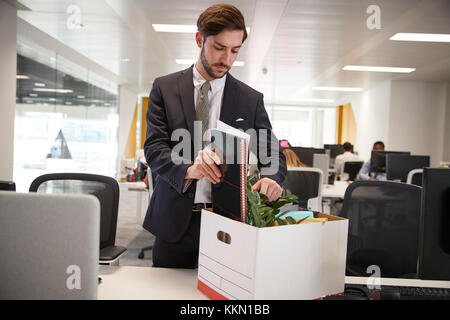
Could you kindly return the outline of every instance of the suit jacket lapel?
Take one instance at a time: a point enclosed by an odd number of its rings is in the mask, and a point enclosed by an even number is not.
[[[178,81],[178,85],[181,101],[183,107],[183,111],[187,127],[192,137],[194,137],[194,126],[195,114],[194,95],[193,72],[193,65],[187,69],[179,76]]]
[[[232,125],[233,116],[235,112],[233,111],[236,106],[237,98],[239,94],[239,88],[236,83],[236,79],[228,73],[224,89],[222,105],[220,115],[220,120],[230,125]]]

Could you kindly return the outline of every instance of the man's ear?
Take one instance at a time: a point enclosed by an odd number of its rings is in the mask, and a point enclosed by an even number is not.
[[[202,35],[198,30],[195,35],[196,42],[198,47],[201,48],[202,48],[203,44],[203,37]]]

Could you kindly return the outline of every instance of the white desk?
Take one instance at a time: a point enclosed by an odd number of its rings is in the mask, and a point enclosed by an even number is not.
[[[354,284],[367,285],[365,284],[373,285],[378,284],[382,286],[384,285],[387,286],[424,287],[439,288],[450,288],[450,281],[427,280],[415,279],[388,278],[362,277],[346,277],[345,284]]]
[[[137,193],[136,206],[136,223],[140,225],[142,225],[143,221],[143,216],[145,215],[145,211],[143,211],[143,206],[145,210],[146,208],[147,210],[148,201],[148,197],[145,196],[148,194],[148,190],[146,187],[145,183],[141,181],[137,182],[123,182],[119,183],[120,188],[125,188],[129,191],[135,192]],[[142,202],[144,198],[145,202],[144,207],[142,203]]]
[[[334,185],[323,185],[322,188],[322,209],[324,213],[326,213],[330,214],[331,210],[332,202],[337,200],[338,199],[343,199],[347,188],[349,184],[347,181],[336,181],[335,180]]]
[[[144,267],[122,266],[117,267],[109,266],[100,266],[99,275],[102,279],[102,283],[98,286],[98,300],[126,300],[130,299],[137,300],[207,300],[210,299],[197,290],[197,269],[175,269]],[[431,287],[450,288],[450,281],[443,281],[408,279],[380,278],[367,277],[345,277],[345,284],[375,284],[397,286]]]
[[[102,280],[98,287],[98,300],[126,300],[130,299],[135,300],[207,300],[207,297],[197,290],[197,269],[175,269],[144,267],[122,266],[117,267],[105,266],[100,266],[99,271],[99,276]]]
[[[349,184],[347,181],[336,181],[335,180],[334,185],[323,185],[322,190],[322,198],[344,198],[345,192]]]

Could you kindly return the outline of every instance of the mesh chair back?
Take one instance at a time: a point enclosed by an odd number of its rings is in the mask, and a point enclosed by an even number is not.
[[[319,198],[319,204],[321,201],[322,175],[322,170],[315,168],[293,167],[288,167],[287,173],[284,181],[282,185],[283,189],[288,189],[294,194],[298,196],[299,200],[299,206],[303,208],[308,208],[307,204],[309,199]]]
[[[372,265],[379,266],[382,277],[417,277],[420,210],[421,206],[421,187],[401,183],[385,181],[357,181],[349,185],[345,194],[341,216],[349,219],[349,230],[347,254],[347,275],[358,276],[367,276],[367,268]]]
[[[346,161],[344,164],[344,168],[343,170],[344,172],[349,174],[349,180],[354,181],[355,181],[357,176],[363,165],[363,161]]]
[[[53,174],[47,174],[40,176],[33,181],[29,190],[30,192],[51,193],[64,193],[87,194],[93,195],[99,199],[101,209],[100,222],[100,249],[110,246],[114,246],[115,242],[118,212],[119,192],[119,187],[117,181],[110,177],[92,174],[76,173],[57,173]]]
[[[417,173],[413,175],[412,180],[412,184],[419,186],[422,186],[423,173]]]

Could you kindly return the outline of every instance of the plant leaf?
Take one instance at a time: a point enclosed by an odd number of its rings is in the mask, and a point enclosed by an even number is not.
[[[290,216],[289,216],[284,219],[290,224],[297,224],[296,220]]]
[[[300,224],[301,223],[309,217],[304,217],[306,218],[303,218],[297,222],[295,223]]]

